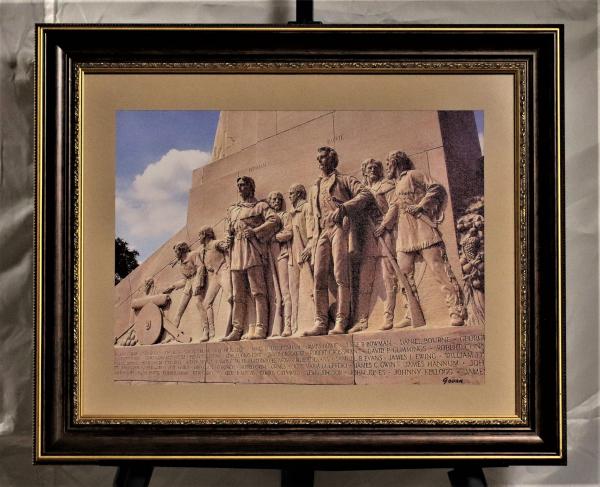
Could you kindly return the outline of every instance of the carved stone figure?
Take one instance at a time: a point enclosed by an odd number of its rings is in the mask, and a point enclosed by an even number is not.
[[[389,216],[386,225],[382,225],[383,220],[388,215],[394,196],[395,184],[391,181],[384,178],[384,171],[382,162],[371,158],[363,161],[361,167],[365,185],[372,192],[376,204],[368,206],[364,221],[363,243],[359,277],[358,302],[354,326],[348,330],[348,334],[363,331],[368,328],[369,311],[373,288],[378,267],[381,271],[385,290],[384,309],[384,322],[379,329],[388,330],[393,328],[398,282],[391,260],[394,254],[395,240],[393,232],[396,223]]]
[[[201,341],[207,341],[214,336],[214,312],[213,305],[220,289],[222,292],[222,301],[229,307],[228,322],[231,318],[231,305],[232,301],[231,278],[226,256],[228,247],[226,242],[216,240],[213,228],[209,226],[203,226],[199,232],[200,245],[196,252],[197,258],[197,270],[198,274],[197,287],[194,291],[199,297],[199,307],[203,328]]]
[[[269,265],[274,291],[274,299],[271,305],[273,316],[272,318],[273,326],[272,336],[287,336],[291,335],[291,326],[292,306],[289,285],[288,260],[289,252],[287,244],[279,239],[277,239],[277,235],[273,235],[269,242]],[[282,193],[274,191],[268,194],[267,200],[271,209],[275,212],[280,219],[282,227],[287,226],[289,215],[284,209],[284,198]]]
[[[178,328],[181,320],[181,319],[186,310],[190,300],[196,289],[198,289],[198,278],[202,279],[202,276],[197,274],[196,257],[196,253],[191,251],[189,245],[185,242],[178,242],[173,248],[177,260],[172,265],[179,264],[179,268],[182,276],[182,278],[163,290],[163,294],[169,294],[175,290],[179,289],[183,289],[182,297],[175,316],[173,323]]]
[[[448,260],[444,243],[437,226],[443,219],[443,213],[447,199],[446,191],[442,186],[427,175],[416,169],[407,154],[401,151],[394,151],[389,154],[387,161],[388,178],[395,180],[395,198],[390,207],[390,211],[381,224],[387,228],[392,221],[397,221],[397,235],[396,248],[397,262],[401,272],[409,277],[409,283],[415,296],[418,295],[414,280],[414,261],[420,254],[444,293],[450,317],[450,324],[454,326],[463,326],[465,315],[462,293]]]
[[[480,196],[472,199],[461,217],[457,220],[457,228],[459,236],[459,255],[463,273],[465,304],[468,316],[467,325],[481,326],[485,325],[484,261],[485,257],[484,240],[484,197]]]
[[[300,289],[310,289],[310,296],[303,296],[302,306],[311,308],[314,315],[312,290],[314,286],[313,271],[309,259],[313,227],[313,223],[310,211],[310,205],[306,202],[307,194],[305,186],[295,183],[289,189],[289,197],[292,208],[288,213],[288,217],[283,229],[275,237],[279,243],[286,243],[288,250],[288,270],[292,312],[291,317],[291,329],[284,328],[283,337],[289,336],[297,332],[300,304]]]
[[[247,318],[247,289],[249,289],[255,306],[256,320],[255,325],[250,325],[247,338],[252,339],[266,339],[268,324],[268,307],[267,286],[265,276],[265,269],[268,262],[267,241],[272,234],[278,229],[281,224],[279,217],[270,208],[268,203],[255,199],[255,184],[252,178],[245,176],[237,178],[237,184],[240,201],[227,209],[226,226],[228,230],[227,247],[230,251],[231,260],[230,264],[233,296],[232,331],[223,338],[224,341],[238,341],[242,336]]]
[[[333,262],[333,273],[336,285],[337,304],[335,325],[330,334],[342,334],[346,332],[349,317],[351,297],[349,252],[349,237],[352,217],[363,209],[372,199],[371,193],[355,177],[341,174],[336,170],[339,162],[337,153],[332,147],[320,147],[318,151],[317,159],[321,175],[311,189],[310,204],[314,221],[312,253],[312,261],[314,265],[314,279],[315,283],[314,294],[316,313],[314,326],[304,332],[305,336],[325,335],[328,330],[328,323],[330,263]],[[304,259],[308,254],[308,248],[303,254]]]

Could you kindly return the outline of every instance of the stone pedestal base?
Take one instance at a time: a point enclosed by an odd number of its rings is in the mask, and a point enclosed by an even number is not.
[[[406,329],[345,335],[214,343],[115,347],[114,378],[118,381],[186,382],[210,383],[363,385],[368,384],[480,384],[484,382],[484,333],[481,327],[456,327],[458,328]]]

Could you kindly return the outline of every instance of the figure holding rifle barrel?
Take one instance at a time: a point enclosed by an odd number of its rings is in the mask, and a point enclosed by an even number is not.
[[[376,236],[382,236],[391,222],[397,221],[396,257],[400,273],[406,276],[413,295],[418,296],[414,280],[414,260],[420,255],[441,287],[449,312],[451,326],[460,326],[464,324],[465,314],[462,293],[447,257],[446,250],[442,237],[437,227],[443,219],[443,213],[447,200],[447,195],[444,187],[422,172],[416,169],[407,154],[401,151],[392,151],[387,158],[387,167],[388,177],[395,182],[395,197],[389,212],[375,232]],[[412,315],[412,326],[418,325]]]
[[[374,203],[365,209],[363,228],[363,237],[358,292],[358,301],[354,325],[347,333],[354,333],[367,330],[373,288],[378,268],[381,269],[385,291],[384,306],[384,322],[378,329],[383,330],[391,330],[394,325],[394,317],[399,279],[402,280],[402,276],[398,276],[397,266],[394,255],[395,241],[393,233],[396,223],[393,219],[389,217],[387,225],[382,226],[383,219],[388,213],[394,197],[395,186],[393,181],[384,178],[384,171],[382,162],[371,158],[363,161],[361,166],[365,186],[372,192],[374,199]],[[398,327],[410,325],[410,315],[407,309],[407,314]],[[375,228],[379,228],[383,231],[375,235]],[[415,310],[413,314],[423,313],[419,310]],[[418,307],[418,301],[414,301]]]

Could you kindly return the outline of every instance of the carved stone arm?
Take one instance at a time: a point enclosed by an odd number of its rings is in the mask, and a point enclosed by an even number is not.
[[[282,224],[281,220],[275,212],[271,210],[265,209],[263,213],[265,221],[264,223],[254,228],[253,230],[257,238],[263,242],[268,240],[280,229]]]
[[[276,241],[282,243],[287,242],[291,240],[293,236],[293,232],[291,226],[292,225],[288,225],[275,235]]]
[[[343,203],[344,212],[347,214],[355,213],[365,208],[370,203],[375,204],[374,199],[372,194],[359,180],[352,176],[346,176],[345,182],[352,197],[351,199]]]
[[[424,186],[425,190],[425,194],[418,205],[429,214],[435,218],[437,218],[439,213],[443,211],[447,196],[445,188],[430,177],[423,173],[419,173],[414,177],[417,177],[418,182]]]
[[[165,289],[163,291],[164,294],[168,294],[175,290],[181,289],[185,287],[186,281],[186,279],[182,279],[177,281]]]
[[[389,231],[393,230],[397,223],[398,213],[399,208],[396,200],[394,199],[389,206],[388,210],[384,216],[381,225],[383,227]]]

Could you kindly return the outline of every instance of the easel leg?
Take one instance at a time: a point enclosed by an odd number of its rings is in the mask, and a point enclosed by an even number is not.
[[[314,487],[314,470],[310,469],[283,469],[281,472],[281,487]]]
[[[480,467],[458,467],[448,472],[449,481],[452,487],[487,487],[487,483],[483,471]]]
[[[152,475],[153,469],[153,465],[135,464],[126,464],[118,466],[113,482],[113,487],[148,487]]]

